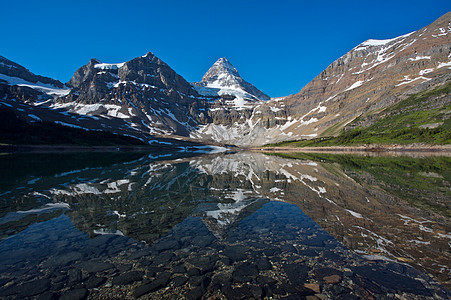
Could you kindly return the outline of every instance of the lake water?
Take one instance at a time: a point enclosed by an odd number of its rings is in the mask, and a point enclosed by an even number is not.
[[[446,299],[450,298],[450,260],[451,230],[450,225],[451,159],[444,157],[376,157],[316,154],[291,154],[284,157],[260,153],[239,152],[189,157],[138,153],[27,154],[0,155],[0,297],[4,299],[85,299],[131,299],[139,297],[153,299],[372,299]]]

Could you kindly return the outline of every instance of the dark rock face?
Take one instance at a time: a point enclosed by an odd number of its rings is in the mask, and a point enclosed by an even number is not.
[[[14,99],[25,102],[34,102],[40,99],[48,99],[51,98],[40,91],[28,87],[15,85],[15,86],[8,85],[7,82],[0,79],[0,98],[5,99]]]
[[[83,66],[76,71],[73,76],[67,84],[69,86],[75,88],[79,88],[82,84],[83,82],[87,82],[92,80],[94,77],[96,71],[94,67],[96,64],[100,64],[101,63],[99,60],[95,59],[91,59],[87,65]]]
[[[91,59],[88,64],[78,69],[67,85],[74,88],[80,93],[78,101],[96,102],[92,100],[101,100],[108,95],[102,94],[113,94],[116,96],[123,96],[123,95],[115,93],[118,86],[111,86],[117,83],[127,84],[127,82],[132,82],[136,85],[143,84],[153,86],[153,89],[160,89],[173,90],[184,94],[188,96],[199,96],[184,79],[170,68],[168,65],[149,52],[145,55],[124,63],[114,64],[105,64],[96,59]]]
[[[165,89],[172,89],[188,96],[198,96],[197,92],[193,90],[188,82],[181,76],[174,71],[165,63],[155,56],[149,51],[145,56],[139,57],[125,63],[122,67],[118,69],[118,75],[121,80],[126,81],[134,81],[138,83],[143,83],[153,85]]]
[[[201,101],[196,91],[179,75],[165,63],[149,52],[145,55],[124,63],[114,64],[106,64],[92,58],[89,63],[77,70],[68,84],[73,88],[70,94],[65,97],[58,99],[60,103],[72,103],[72,110],[76,112],[88,105],[98,104],[95,108],[85,109],[84,113],[103,116],[107,115],[124,119],[131,123],[135,130],[156,134],[169,134],[188,135],[190,128],[195,126],[204,119],[200,109],[206,105]],[[113,105],[116,112],[111,113]]]

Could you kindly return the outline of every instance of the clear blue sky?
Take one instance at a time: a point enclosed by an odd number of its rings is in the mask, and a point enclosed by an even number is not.
[[[358,44],[369,38],[382,39],[391,38],[417,30],[429,24],[442,15],[451,10],[451,0],[405,1],[322,1],[280,0],[178,1],[172,0],[160,1],[116,0],[16,1],[0,1],[2,13],[0,20],[0,54],[24,66],[37,74],[51,77],[67,82],[76,70],[93,58],[112,63],[126,61],[150,51],[167,63],[188,81],[198,81],[218,57],[226,57],[238,70],[243,78],[273,97],[296,93],[331,63]]]

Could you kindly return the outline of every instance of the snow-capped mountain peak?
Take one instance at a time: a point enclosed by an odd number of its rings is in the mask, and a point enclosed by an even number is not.
[[[246,107],[243,103],[247,100],[255,101],[258,100],[269,100],[269,96],[268,96],[259,90],[253,85],[242,79],[237,70],[224,56],[215,62],[204,75],[201,82],[193,83],[193,85],[201,95],[212,96],[222,96],[226,95],[235,97],[239,103],[235,106],[241,109]]]
[[[94,65],[94,68],[98,69],[107,70],[116,70],[122,67],[125,63],[125,62],[121,63],[99,63]]]
[[[221,79],[227,78],[227,81],[222,80],[222,83],[226,84],[234,84],[238,83],[238,78],[242,79],[241,78],[236,68],[234,68],[232,64],[224,57],[218,59],[206,73],[203,77],[202,81],[211,83],[219,81]]]
[[[353,49],[354,50],[363,50],[369,47],[381,47],[389,45],[394,42],[400,42],[415,33],[416,32],[412,32],[407,34],[393,38],[389,39],[377,40],[379,39],[369,39],[360,44]]]

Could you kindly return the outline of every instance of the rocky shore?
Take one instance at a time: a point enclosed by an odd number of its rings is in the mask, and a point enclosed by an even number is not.
[[[372,153],[392,155],[400,155],[420,153],[426,155],[430,155],[451,156],[451,145],[432,145],[420,144],[398,145],[395,144],[391,145],[381,145],[373,144],[375,145],[353,146],[338,146],[316,147],[254,147],[250,149],[251,151],[266,152],[281,152],[279,153],[288,152],[316,152],[342,154],[346,153],[359,154],[367,154]]]

